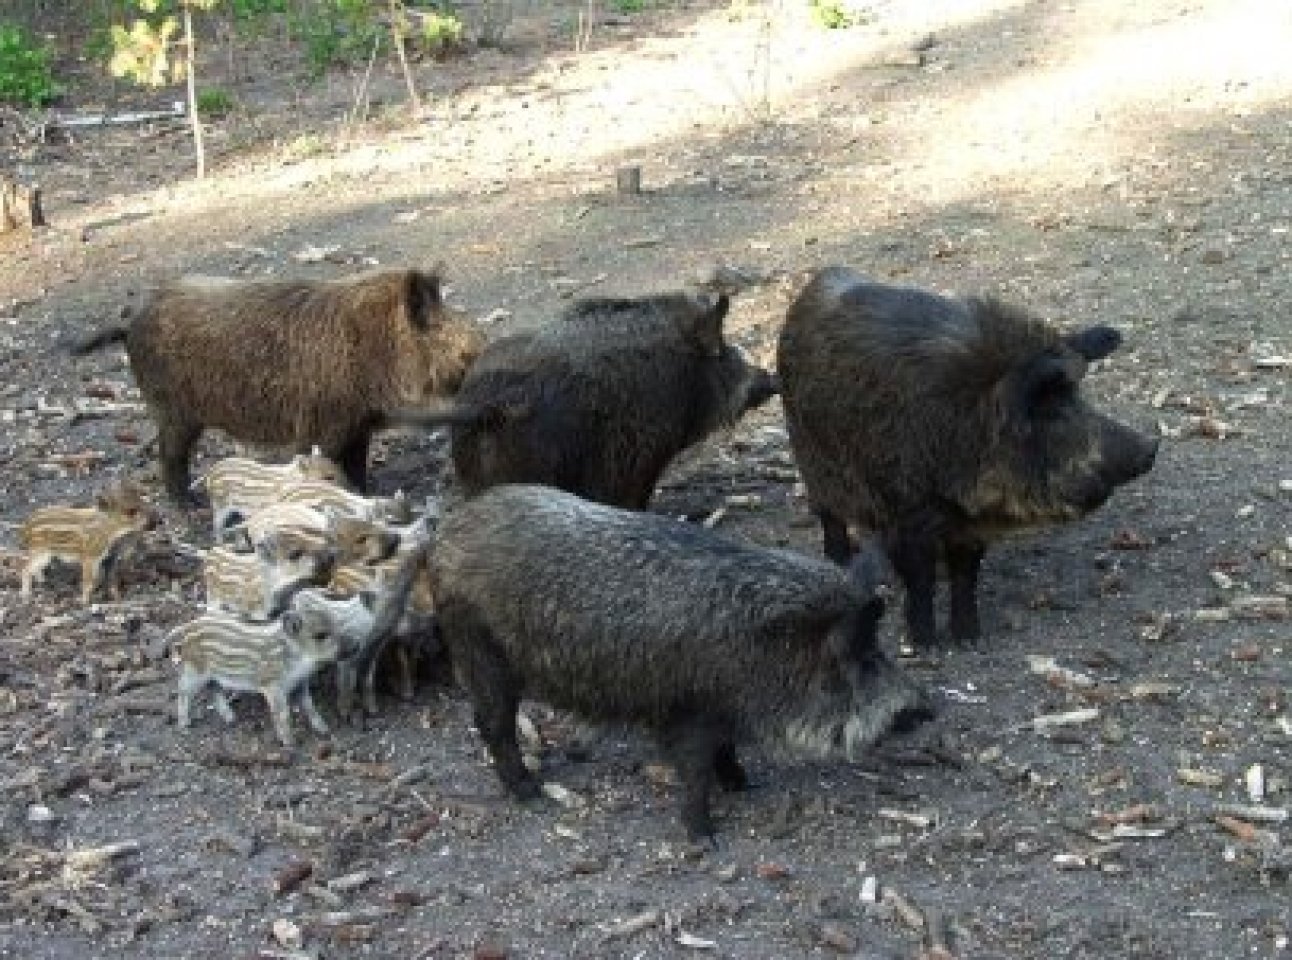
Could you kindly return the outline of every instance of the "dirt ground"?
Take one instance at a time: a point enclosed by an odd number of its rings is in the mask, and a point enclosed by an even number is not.
[[[215,175],[196,184],[184,131],[163,125],[89,131],[47,144],[0,143],[3,159],[41,180],[51,228],[0,242],[0,510],[6,554],[0,585],[0,955],[14,957],[501,957],[1231,958],[1292,955],[1287,810],[1292,804],[1292,436],[1288,379],[1292,364],[1292,11],[1263,0],[921,0],[876,0],[863,27],[827,33],[786,5],[769,31],[721,6],[677,5],[599,24],[586,51],[571,51],[571,10],[528,9],[513,47],[417,68],[430,103],[420,120],[400,119],[402,88],[387,66],[376,71],[373,120],[348,126],[356,78],[346,73],[309,86],[270,55],[246,57],[232,90],[244,108],[211,130]],[[73,364],[57,341],[113,317],[130,292],[182,270],[314,278],[377,263],[444,263],[454,300],[501,331],[552,316],[572,295],[660,290],[696,281],[723,262],[767,278],[732,309],[732,337],[769,365],[789,290],[802,269],[842,261],[880,278],[956,292],[997,291],[1063,323],[1114,322],[1127,344],[1088,379],[1091,396],[1119,416],[1164,438],[1156,469],[1086,521],[998,545],[983,568],[984,644],[902,661],[947,702],[938,725],[855,766],[778,762],[751,754],[758,789],[719,801],[720,850],[702,853],[685,845],[674,815],[675,787],[643,736],[591,728],[532,704],[544,775],[572,791],[578,803],[520,807],[502,795],[460,694],[441,676],[360,729],[341,727],[288,755],[276,746],[263,706],[244,697],[232,728],[204,709],[184,734],[173,723],[174,669],[159,640],[201,605],[195,565],[172,544],[208,545],[204,519],[167,512],[164,530],[131,566],[125,600],[82,606],[70,575],[20,599],[14,529],[34,505],[84,500],[122,474],[156,482],[144,444],[152,434],[123,358],[113,350]],[[775,403],[682,459],[663,484],[654,509],[698,518],[726,506],[720,529],[759,542],[820,550]],[[429,493],[446,485],[442,438],[394,436],[382,443],[378,490]],[[614,169],[640,163],[645,193],[615,196]],[[137,843],[102,865],[78,861],[76,850]],[[1033,717],[1095,709],[1087,722],[1037,727]],[[313,872],[275,892],[296,863]],[[205,456],[230,449],[211,436]]]

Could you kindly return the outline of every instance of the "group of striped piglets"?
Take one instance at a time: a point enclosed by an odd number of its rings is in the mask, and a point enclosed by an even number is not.
[[[313,730],[329,732],[311,697],[311,679],[328,664],[335,667],[338,714],[349,721],[360,682],[366,711],[376,713],[376,667],[388,646],[399,664],[400,694],[412,698],[415,659],[430,635],[432,613],[426,552],[436,512],[433,502],[416,518],[402,493],[390,498],[369,498],[344,489],[340,469],[316,450],[278,466],[230,456],[216,463],[202,480],[210,500],[217,544],[206,552],[203,572],[208,613],[173,630],[170,646],[181,667],[178,709],[179,725],[188,727],[192,694],[214,681],[216,710],[230,723],[234,715],[222,689],[258,691],[266,697],[279,740],[290,746],[289,699],[295,692]]]
[[[384,270],[335,281],[243,281],[189,277],[162,286],[136,315],[75,344],[78,355],[120,340],[157,427],[163,480],[175,500],[188,500],[190,448],[207,427],[240,440],[322,451],[357,492],[366,489],[369,437],[388,426],[448,426],[459,501],[441,519],[397,527],[382,502],[339,491],[321,457],[274,468],[225,461],[206,480],[220,531],[233,530],[249,554],[211,551],[207,593],[221,609],[178,629],[182,723],[193,691],[209,679],[266,691],[281,738],[289,738],[287,696],[297,688],[312,725],[323,728],[304,681],[323,661],[365,666],[423,573],[437,628],[502,782],[518,798],[537,795],[540,782],[520,759],[515,711],[526,695],[596,720],[633,723],[651,730],[681,779],[681,820],[693,838],[712,838],[711,788],[741,789],[747,781],[736,747],[751,740],[826,756],[852,757],[880,738],[932,718],[933,698],[881,649],[882,577],[890,565],[905,588],[906,629],[917,647],[937,643],[933,587],[940,558],[949,572],[952,641],[978,638],[977,579],[986,544],[1003,533],[1081,517],[1153,465],[1158,443],[1090,407],[1080,393],[1089,366],[1117,349],[1122,336],[1108,325],[1065,331],[994,299],[958,298],[872,282],[845,267],[815,273],[789,307],[779,339],[776,375],[751,363],[724,335],[729,296],[705,292],[578,300],[547,323],[491,339],[443,302],[438,277],[415,270]],[[647,510],[660,477],[678,453],[779,393],[810,508],[822,524],[826,559],[764,547]],[[385,569],[345,600],[326,590],[345,581],[344,571],[379,556]],[[309,510],[311,523],[278,522]]]

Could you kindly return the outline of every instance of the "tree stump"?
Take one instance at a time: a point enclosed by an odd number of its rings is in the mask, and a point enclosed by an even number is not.
[[[636,195],[641,193],[641,166],[623,166],[616,171],[616,190],[621,195]]]
[[[41,207],[40,189],[34,186],[28,187],[9,178],[0,176],[0,234],[20,230],[47,225]]]

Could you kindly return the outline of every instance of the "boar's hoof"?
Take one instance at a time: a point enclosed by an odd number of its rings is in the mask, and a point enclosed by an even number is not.
[[[936,718],[936,712],[932,706],[926,705],[904,708],[895,714],[890,724],[890,732],[897,734],[909,734],[916,730],[919,726]]]
[[[542,789],[540,781],[532,775],[528,775],[514,778],[506,784],[508,790],[516,800],[524,802],[536,800],[542,796]]]

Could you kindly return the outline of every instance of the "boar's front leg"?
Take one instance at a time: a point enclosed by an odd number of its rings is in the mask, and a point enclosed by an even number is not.
[[[954,641],[973,641],[980,638],[981,631],[976,596],[980,566],[985,552],[985,546],[973,536],[952,536],[945,538],[944,549],[949,579],[950,603],[950,634]]]
[[[369,432],[365,429],[345,440],[337,453],[336,457],[349,483],[355,491],[362,493],[367,492],[367,478],[369,443]]]
[[[197,502],[190,488],[189,466],[192,448],[202,433],[202,427],[168,413],[158,413],[156,418],[158,429],[158,447],[164,484],[169,496],[177,505],[192,506]]]
[[[818,518],[823,532],[824,553],[828,559],[842,566],[848,566],[853,552],[846,524],[841,518],[825,508],[815,508],[814,512]]]
[[[720,787],[729,792],[738,792],[746,790],[749,785],[748,776],[737,756],[735,745],[730,742],[725,742],[718,747],[714,760],[714,772]]]
[[[905,615],[910,641],[916,648],[928,648],[936,645],[936,626],[934,606],[937,559],[937,540],[928,533],[907,528],[890,532],[885,538],[888,556],[905,589]]]

